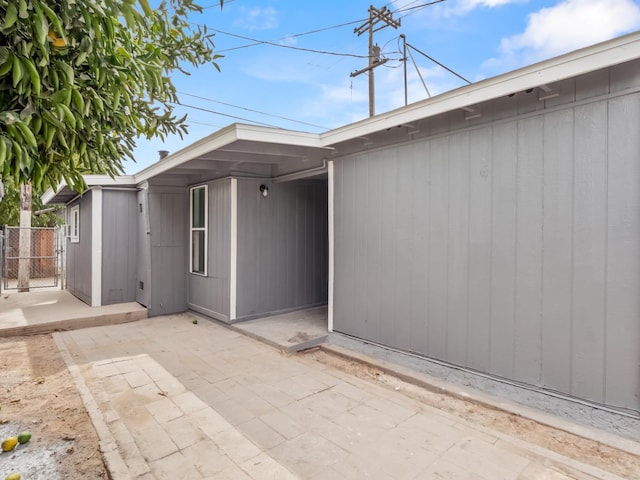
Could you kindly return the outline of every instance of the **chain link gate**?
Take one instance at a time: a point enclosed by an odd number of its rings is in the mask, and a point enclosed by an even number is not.
[[[38,227],[23,228],[5,226],[3,240],[2,272],[4,290],[50,287],[58,286],[61,266],[60,261],[59,236],[57,228]]]

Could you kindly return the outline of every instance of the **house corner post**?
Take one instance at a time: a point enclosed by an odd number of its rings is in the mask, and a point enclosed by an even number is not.
[[[328,311],[327,326],[328,332],[332,332],[334,323],[334,254],[335,250],[334,239],[334,162],[330,160],[327,164],[328,182],[328,255],[329,259],[328,272]]]
[[[102,244],[103,200],[103,194],[102,187],[96,186],[91,189],[92,200],[91,205],[91,263],[91,307],[102,306]]]
[[[230,283],[229,294],[229,321],[232,322],[237,317],[237,236],[238,206],[238,187],[236,178],[231,178],[230,182],[230,203],[231,207],[230,218],[230,266],[229,279]]]

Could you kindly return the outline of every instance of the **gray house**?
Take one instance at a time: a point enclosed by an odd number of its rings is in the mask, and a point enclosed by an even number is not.
[[[134,176],[111,179],[88,177],[89,191],[80,197],[66,187],[45,194],[45,201],[66,201],[71,229],[68,247],[68,289],[91,305],[135,300],[148,307],[150,315],[194,310],[228,323],[328,303],[327,330],[625,411],[640,412],[640,36],[636,32],[318,135],[234,124],[164,159]]]

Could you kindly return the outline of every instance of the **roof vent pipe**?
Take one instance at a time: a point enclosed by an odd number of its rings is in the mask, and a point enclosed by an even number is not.
[[[160,150],[158,151],[159,155],[159,159],[161,160],[168,156],[169,155],[169,151],[167,150]]]

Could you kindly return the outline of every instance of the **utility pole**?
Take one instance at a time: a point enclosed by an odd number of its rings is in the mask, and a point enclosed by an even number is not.
[[[366,32],[369,34],[369,62],[368,66],[360,70],[351,73],[350,76],[354,77],[369,71],[369,116],[375,116],[375,93],[374,68],[386,63],[386,59],[380,60],[380,47],[373,44],[373,34],[378,31],[388,26],[390,26],[397,29],[400,25],[400,20],[395,20],[391,11],[386,7],[379,9],[369,6],[369,17],[367,21],[360,26],[355,28],[354,32],[359,36]],[[382,22],[382,26],[376,26]]]
[[[406,36],[403,34],[401,34],[400,37],[403,41],[403,55],[402,62],[403,60],[404,82],[404,94],[405,106],[409,105],[408,104],[408,96],[407,73],[407,49]]]

